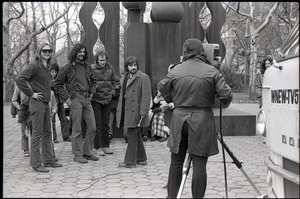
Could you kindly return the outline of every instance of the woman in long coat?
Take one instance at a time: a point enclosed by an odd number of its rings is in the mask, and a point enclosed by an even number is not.
[[[149,118],[148,114],[150,106],[151,98],[151,84],[150,79],[148,75],[139,70],[137,58],[133,56],[126,57],[125,64],[126,74],[120,78],[121,87],[116,116],[116,124],[118,128],[122,127],[127,130],[128,144],[125,156],[124,162],[119,164],[120,167],[125,167],[130,168],[134,167],[138,164],[145,165],[147,159],[145,151],[142,140],[141,134],[139,130],[140,127],[145,127],[149,126]]]

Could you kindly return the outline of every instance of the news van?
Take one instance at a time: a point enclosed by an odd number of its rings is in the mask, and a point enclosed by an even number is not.
[[[269,156],[264,160],[268,170],[267,175],[268,186],[266,198],[299,198],[299,20],[281,48],[275,53],[274,58],[273,65],[266,70],[264,74],[262,89],[262,106],[257,117],[256,129],[258,134],[265,136],[266,144],[269,150]]]

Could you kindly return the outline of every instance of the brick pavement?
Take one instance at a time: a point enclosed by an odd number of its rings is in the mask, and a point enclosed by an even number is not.
[[[167,181],[170,158],[170,154],[165,142],[145,142],[146,151],[148,158],[148,165],[130,169],[117,167],[118,162],[122,162],[125,154],[126,146],[122,138],[117,138],[112,140],[111,147],[115,153],[112,155],[106,155],[96,162],[90,161],[86,164],[79,164],[73,161],[73,156],[71,152],[71,143],[62,141],[59,125],[57,127],[59,144],[55,144],[55,151],[60,163],[64,164],[62,168],[50,168],[50,173],[35,173],[29,165],[29,158],[25,158],[21,149],[21,139],[20,126],[15,119],[11,118],[9,106],[4,106],[3,111],[4,120],[3,131],[3,198],[9,198],[13,197],[22,198],[81,198],[85,197],[94,198],[164,198],[168,195],[164,187]],[[264,164],[264,159],[267,155],[267,147],[263,142],[263,138],[259,136],[225,136],[224,141],[236,157],[243,162],[243,169],[263,195],[267,189],[266,174],[267,170]],[[224,172],[222,158],[222,149],[219,143],[220,153],[209,158],[207,167],[208,181],[205,198],[225,198],[224,177]],[[238,168],[232,163],[232,159],[226,153],[228,190],[228,197],[233,198],[252,198],[258,195],[254,190]],[[191,198],[191,181],[192,169],[188,176],[182,197],[187,198]]]

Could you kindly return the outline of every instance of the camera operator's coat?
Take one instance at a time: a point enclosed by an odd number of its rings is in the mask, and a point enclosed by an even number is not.
[[[182,63],[177,65],[168,73],[167,77],[158,83],[158,89],[164,96],[172,92],[174,107],[170,129],[170,136],[168,140],[168,146],[171,153],[178,153],[182,135],[182,128],[184,123],[187,122],[189,127],[188,132],[188,152],[195,155],[200,156],[207,157],[218,153],[217,135],[215,127],[215,121],[212,109],[215,101],[215,95],[224,102],[230,103],[232,99],[232,93],[230,87],[225,82],[224,78],[219,70],[213,66],[205,63],[201,57],[196,56]]]
[[[128,79],[127,87],[124,83],[125,76],[122,76],[120,80],[121,86],[116,116],[116,125],[119,129],[121,127],[130,128],[137,127],[140,120],[140,115],[144,115],[145,117],[141,122],[140,127],[145,127],[149,126],[150,122],[148,114],[150,106],[151,98],[151,84],[150,79],[148,75],[138,70],[132,79]],[[122,111],[125,111],[124,116],[124,126],[121,126],[121,117]],[[124,107],[122,106],[124,97],[123,99],[122,93],[123,94],[124,87],[126,87],[125,100]]]

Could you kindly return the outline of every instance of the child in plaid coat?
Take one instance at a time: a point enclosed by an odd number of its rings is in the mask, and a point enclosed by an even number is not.
[[[153,100],[152,113],[153,113],[151,121],[151,141],[153,141],[157,140],[160,142],[166,141],[169,135],[169,128],[166,124],[165,118],[165,114],[164,112],[169,109],[173,109],[174,108],[174,104],[172,102],[168,103],[165,100],[161,95],[161,94],[157,89],[157,94]]]

